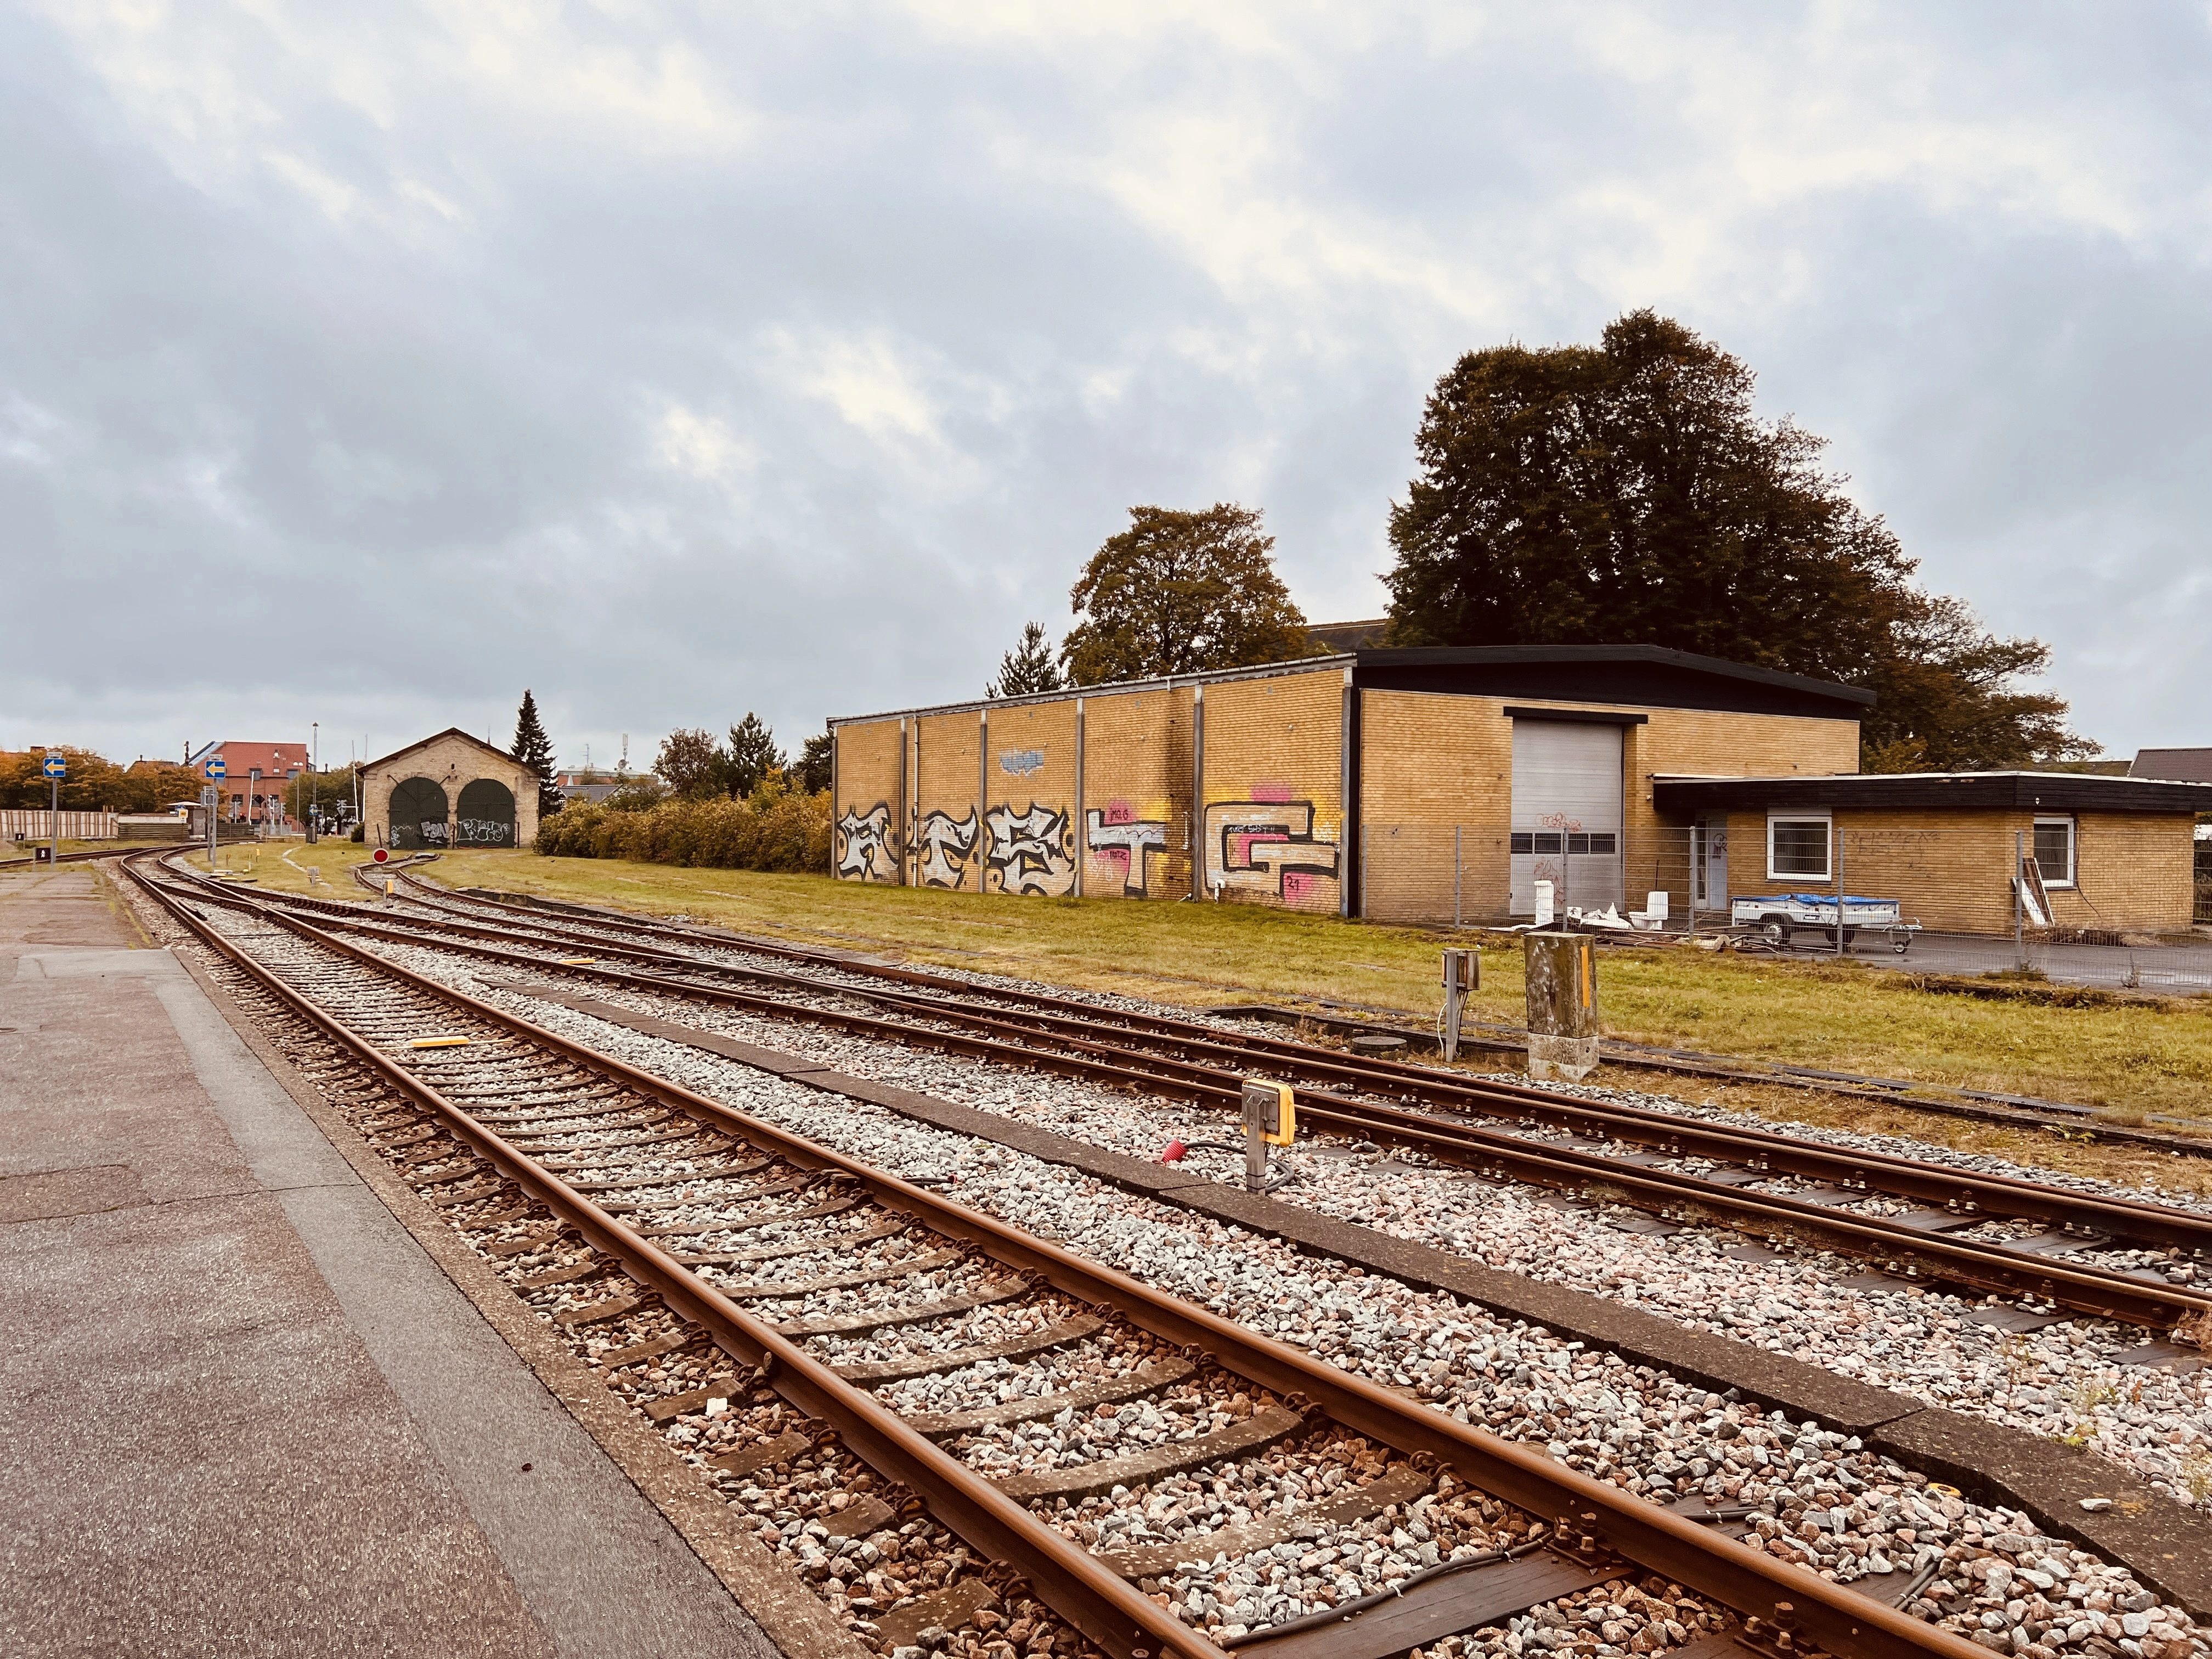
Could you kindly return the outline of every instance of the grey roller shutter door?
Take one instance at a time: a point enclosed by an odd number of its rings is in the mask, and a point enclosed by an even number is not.
[[[1534,913],[1535,881],[1552,880],[1559,908],[1601,909],[1622,899],[1624,795],[1622,730],[1616,726],[1518,718],[1514,722],[1510,860],[1511,908],[1516,915]]]

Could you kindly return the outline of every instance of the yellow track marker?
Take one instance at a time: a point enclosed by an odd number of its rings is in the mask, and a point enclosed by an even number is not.
[[[441,1048],[468,1045],[471,1039],[457,1036],[420,1038],[410,1040],[409,1046],[416,1049]]]
[[[570,966],[590,965],[595,963],[598,959],[590,957],[576,957],[573,958],[558,959],[557,965]]]

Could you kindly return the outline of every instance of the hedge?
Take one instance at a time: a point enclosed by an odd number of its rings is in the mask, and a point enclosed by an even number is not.
[[[831,822],[829,791],[815,794],[757,795],[751,800],[664,801],[646,810],[626,810],[574,801],[540,824],[534,849],[544,855],[620,859],[689,866],[827,874],[830,866]]]

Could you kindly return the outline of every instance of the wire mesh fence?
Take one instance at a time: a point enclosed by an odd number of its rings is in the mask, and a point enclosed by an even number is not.
[[[2074,985],[2186,992],[2212,988],[2212,937],[2198,930],[2212,887],[2204,842],[2194,855],[2148,838],[2077,845],[2071,823],[1948,829],[1838,826],[1824,817],[1772,818],[1735,848],[1723,824],[1594,833],[1570,824],[1512,831],[1492,823],[1371,823],[1362,825],[1356,902],[1360,915],[1378,921],[1447,927],[1566,926],[1660,940],[1691,935],[1802,956],[1832,954],[1925,973],[2037,975]]]

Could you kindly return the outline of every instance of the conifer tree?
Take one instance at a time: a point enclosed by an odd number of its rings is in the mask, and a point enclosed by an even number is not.
[[[556,770],[554,748],[542,725],[532,690],[526,688],[520,703],[512,753],[515,759],[532,770],[538,779],[538,816],[541,822],[559,812],[564,801],[556,781]]]
[[[1004,654],[998,677],[986,686],[986,697],[994,698],[1059,691],[1065,687],[1065,680],[1042,624],[1032,620],[1025,624],[1018,647]]]
[[[740,723],[730,729],[726,761],[728,789],[733,798],[746,799],[769,775],[784,771],[787,763],[785,755],[775,744],[770,729],[750,710]]]

